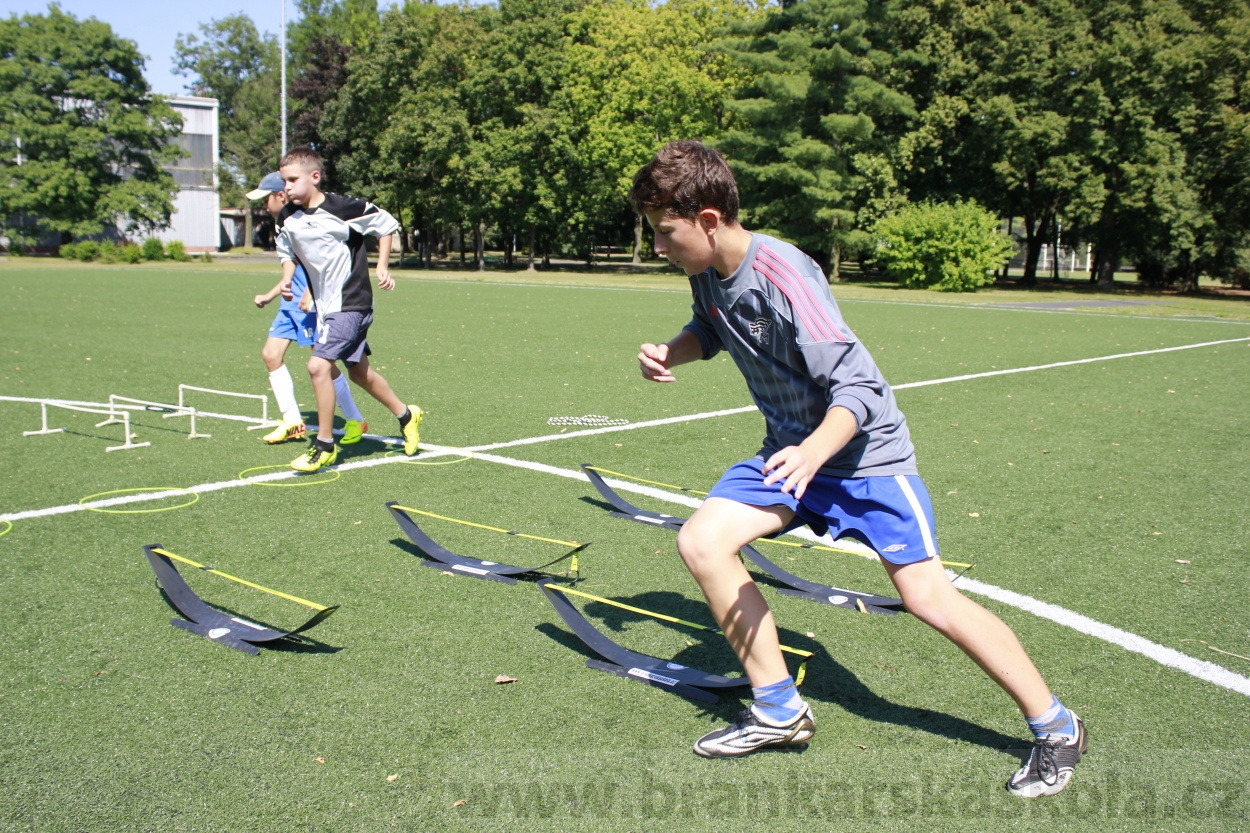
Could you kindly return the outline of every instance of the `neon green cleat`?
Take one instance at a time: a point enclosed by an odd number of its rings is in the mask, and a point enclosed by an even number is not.
[[[363,435],[368,429],[368,423],[364,420],[347,420],[344,425],[344,433],[342,437],[339,441],[339,445],[345,445],[356,444],[362,439]]]
[[[419,444],[419,426],[423,416],[423,410],[418,405],[409,405],[408,408],[412,418],[402,430],[404,445],[404,451],[407,456],[412,456],[417,452]]]
[[[331,451],[327,452],[319,448],[314,442],[304,454],[292,461],[290,465],[293,470],[304,472],[315,472],[325,466],[333,465],[336,461],[338,451],[337,446]]]
[[[291,440],[300,439],[304,437],[306,432],[306,428],[304,422],[294,423],[280,422],[278,426],[272,431],[262,437],[264,442],[270,444],[277,444]]]

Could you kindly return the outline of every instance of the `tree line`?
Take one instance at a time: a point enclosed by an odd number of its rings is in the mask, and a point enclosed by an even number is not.
[[[509,260],[559,254],[589,257],[604,243],[641,249],[644,229],[625,201],[631,175],[667,139],[699,137],[723,150],[738,173],[747,225],[794,241],[836,276],[843,261],[873,259],[878,222],[910,204],[976,202],[1009,223],[1025,250],[1024,281],[1033,281],[1045,242],[1093,248],[1093,278],[1108,288],[1121,264],[1135,264],[1144,283],[1194,288],[1200,275],[1243,281],[1250,262],[1250,89],[1250,0],[786,0],[779,4],[729,0],[503,0],[494,5],[441,6],[411,1],[379,11],[376,0],[297,0],[301,17],[288,28],[292,143],[310,143],[328,159],[331,188],[376,200],[417,231],[423,259],[454,238],[479,258],[488,236]],[[279,158],[277,43],[241,14],[203,24],[177,41],[178,64],[193,91],[220,99],[226,201],[233,201]]]

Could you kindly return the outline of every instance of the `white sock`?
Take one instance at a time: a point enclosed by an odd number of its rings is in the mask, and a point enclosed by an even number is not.
[[[283,364],[276,370],[269,373],[270,382],[279,409],[285,422],[295,424],[303,422],[296,400],[293,381],[287,367]]]
[[[336,394],[337,405],[346,420],[362,421],[363,418],[355,403],[345,374],[341,374],[333,380]]]

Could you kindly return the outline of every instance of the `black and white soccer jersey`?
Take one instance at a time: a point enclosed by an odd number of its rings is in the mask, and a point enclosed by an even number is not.
[[[855,415],[860,431],[820,469],[823,474],[841,477],[917,474],[914,451],[904,417],[875,362],[843,321],[820,267],[796,247],[766,235],[755,234],[744,260],[733,274],[722,278],[713,268],[691,277],[694,316],[685,329],[698,337],[706,360],[725,348],[742,373],[769,429],[760,452],[765,458],[785,447],[801,444],[820,424],[831,407],[842,406]]]
[[[329,314],[341,311],[372,311],[373,300],[364,239],[366,235],[377,237],[391,234],[399,228],[398,222],[389,213],[366,201],[332,193],[325,193],[323,202],[314,209],[288,203],[278,217],[277,249],[282,262],[296,260],[304,265],[320,322]]]

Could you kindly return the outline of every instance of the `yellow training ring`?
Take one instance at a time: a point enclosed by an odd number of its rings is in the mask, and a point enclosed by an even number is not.
[[[334,476],[318,480],[308,480],[304,482],[271,482],[255,480],[247,477],[247,473],[273,469],[285,469],[290,470],[288,465],[280,464],[254,467],[243,470],[237,477],[242,480],[257,486],[276,487],[302,487],[326,484],[336,481],[341,478],[341,472],[335,468],[326,470]],[[304,480],[308,475],[295,475],[294,479]]]
[[[170,511],[190,506],[199,501],[199,494],[189,489],[177,487],[138,487],[132,488],[111,490],[87,496],[78,501],[79,505],[90,511],[109,514],[143,514]],[[185,503],[172,506],[135,510],[123,510],[94,507],[86,505],[93,500],[109,495],[133,493],[155,493],[167,491],[183,492],[191,496],[191,500]]]

